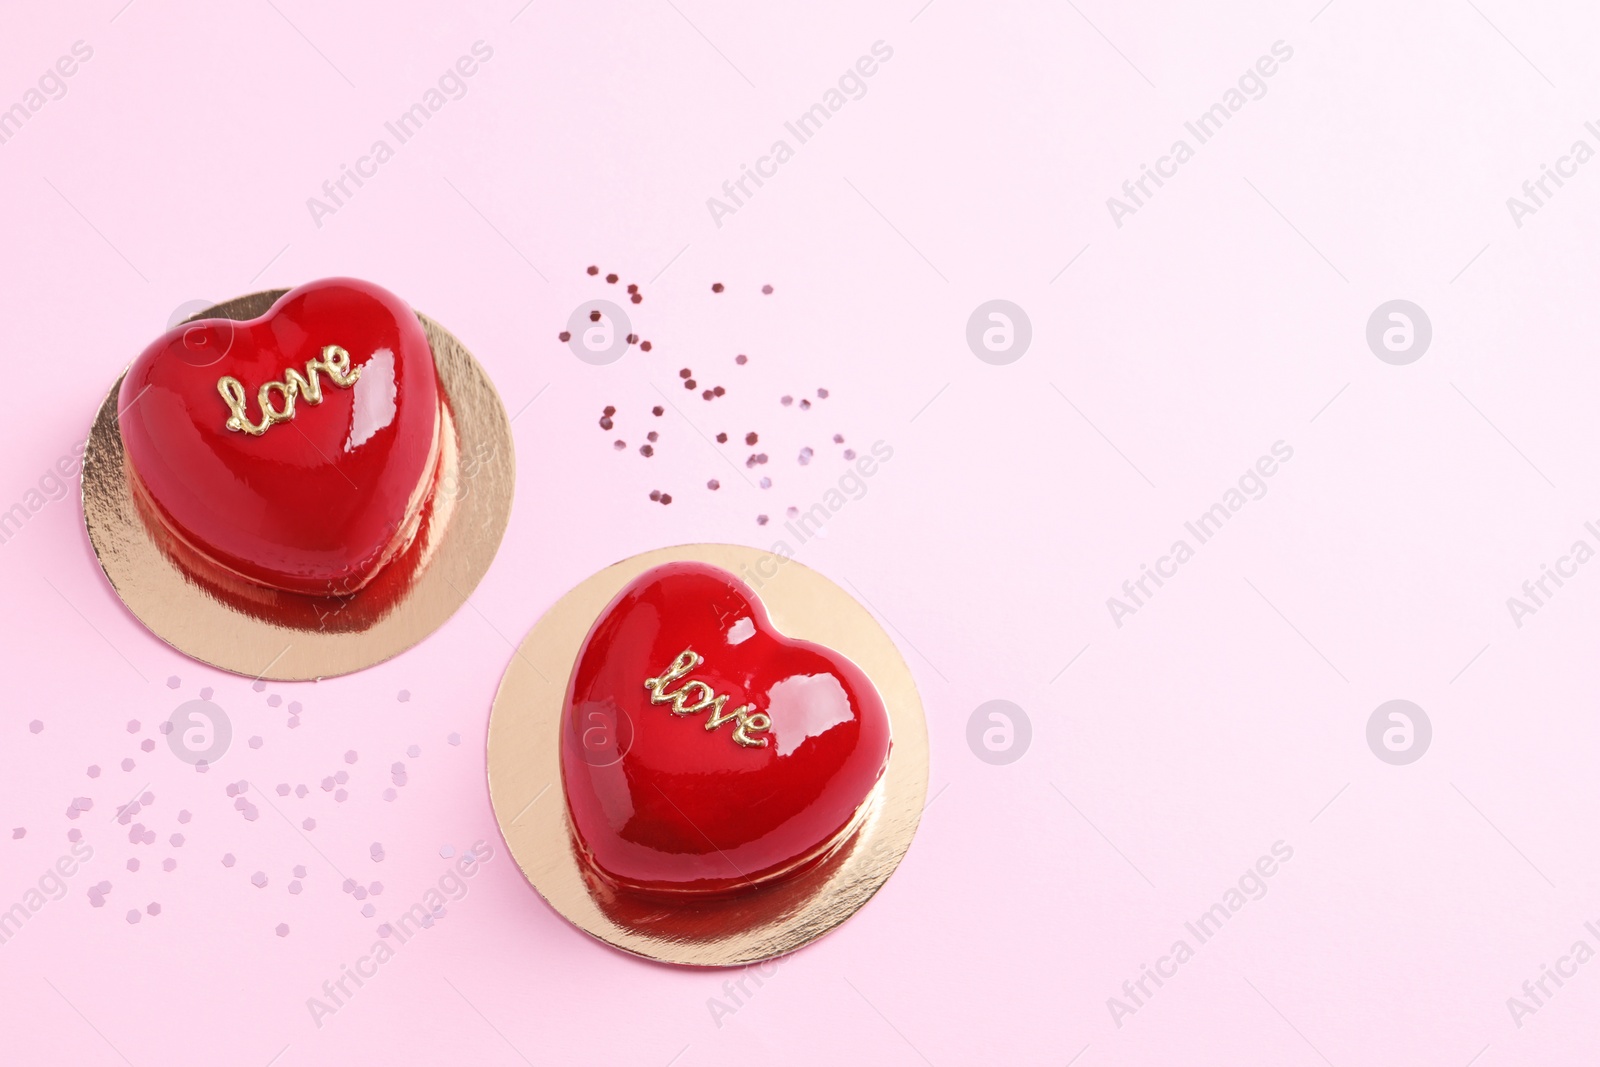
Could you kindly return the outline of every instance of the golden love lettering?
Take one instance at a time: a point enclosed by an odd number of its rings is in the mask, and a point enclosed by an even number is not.
[[[286,370],[283,381],[271,381],[260,386],[255,397],[262,414],[259,422],[252,422],[247,414],[245,388],[237,378],[225,376],[218,380],[217,389],[231,413],[226,423],[227,429],[259,437],[273,425],[294,417],[297,399],[304,398],[309,404],[320,404],[323,399],[321,374],[325,373],[334,385],[348,389],[360,378],[361,368],[352,368],[350,354],[340,346],[328,345],[323,348],[321,356],[307,361],[304,375],[294,368]],[[274,404],[274,394],[281,398],[281,403]]]
[[[736,723],[732,733],[733,740],[743,747],[764,747],[768,745],[768,737],[753,737],[755,733],[767,731],[771,728],[770,715],[756,711],[755,705],[747,703],[726,711],[727,695],[716,695],[709,683],[696,679],[687,679],[679,688],[669,691],[668,686],[683,679],[705,661],[699,654],[687,649],[675,658],[672,663],[661,675],[644,680],[643,686],[649,691],[652,704],[671,704],[671,711],[680,716],[710,710],[704,726],[708,732],[728,722]]]

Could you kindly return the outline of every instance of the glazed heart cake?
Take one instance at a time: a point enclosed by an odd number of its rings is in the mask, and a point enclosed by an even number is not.
[[[259,585],[318,597],[359,591],[414,535],[438,467],[441,396],[429,342],[415,313],[393,293],[356,279],[334,278],[305,284],[284,294],[265,315],[251,321],[203,320],[180,325],[152,343],[129,367],[118,397],[120,433],[138,496],[160,523],[207,561]]]
[[[891,743],[888,715],[880,696],[861,668],[831,649],[786,637],[773,628],[757,595],[731,574],[706,564],[680,561],[657,567],[635,578],[603,611],[584,641],[571,676],[563,712],[561,761],[569,818],[578,850],[594,871],[615,886],[635,892],[725,894],[774,881],[808,868],[850,838],[884,769]]]

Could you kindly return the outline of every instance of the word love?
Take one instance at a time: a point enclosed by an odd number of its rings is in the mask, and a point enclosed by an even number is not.
[[[304,376],[294,368],[287,369],[283,381],[266,382],[257,391],[257,403],[262,413],[260,422],[252,423],[246,412],[245,388],[237,379],[229,375],[218,379],[217,390],[232,413],[225,424],[229,430],[241,431],[253,436],[261,436],[273,425],[294,417],[297,398],[302,397],[310,404],[321,404],[323,397],[320,374],[325,371],[333,384],[343,388],[350,388],[361,376],[361,368],[352,369],[350,353],[336,345],[330,345],[323,348],[321,357],[307,361]],[[274,391],[282,398],[281,406],[275,406],[272,401]]]
[[[768,745],[768,737],[751,737],[754,732],[770,730],[771,724],[770,715],[756,712],[754,704],[745,704],[725,712],[724,706],[729,698],[725,695],[716,695],[709,684],[696,679],[687,680],[679,689],[669,692],[668,686],[686,676],[704,662],[703,657],[691,650],[686,650],[677,656],[667,670],[659,676],[644,680],[644,687],[651,692],[651,704],[672,704],[671,710],[677,715],[688,715],[709,709],[711,713],[704,725],[708,732],[732,720],[737,723],[732,733],[733,740],[743,747],[764,747]]]

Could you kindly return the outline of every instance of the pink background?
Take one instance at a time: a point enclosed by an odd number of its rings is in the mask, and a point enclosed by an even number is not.
[[[0,549],[7,697],[0,765],[0,909],[20,900],[79,830],[95,856],[0,949],[8,1063],[596,1063],[1567,1064],[1592,1048],[1600,964],[1588,963],[1520,1021],[1506,1003],[1600,921],[1593,626],[1600,574],[1585,566],[1518,627],[1505,603],[1600,519],[1593,280],[1600,164],[1585,165],[1518,227],[1505,204],[1600,118],[1599,15],[1582,5],[1474,1],[1155,4],[817,4],[782,11],[703,1],[345,5],[99,0],[7,11],[0,37],[0,108],[19,101],[78,40],[94,54],[0,149],[6,417],[0,424],[0,511],[21,503],[77,441],[121,368],[186,304],[343,273],[377,280],[454,330],[490,371],[517,423],[517,504],[498,561],[467,607],[422,646],[384,666],[324,683],[262,686],[186,661],[125,613],[96,567],[73,495],[43,504]],[[932,740],[932,801],[906,863],[862,913],[714,1014],[731,974],[650,966],[589,941],[535,897],[499,844],[482,777],[486,710],[514,642],[565,588],[618,557],[682,541],[785,542],[786,507],[808,508],[874,440],[895,456],[796,556],[861,594],[895,634],[923,689]],[[318,1028],[305,1004],[477,839],[495,848],[466,893]],[[1105,606],[1279,440],[1294,458],[1120,628]],[[880,40],[894,55],[742,208],[716,225],[705,205]],[[494,55],[337,213],[314,222],[306,204],[481,39]],[[1105,205],[1280,40],[1293,57],[1120,228]],[[632,321],[655,350],[595,368],[555,339],[581,301],[620,294],[583,271],[592,263],[644,288]],[[1131,1016],[1107,1006],[1280,840],[1294,857]],[[171,755],[156,726],[208,686],[234,723],[234,747],[204,776]],[[1417,702],[1433,722],[1432,748],[1409,767],[1380,762],[1364,738],[1372,709],[1395,697]],[[1426,309],[1433,346],[1409,367],[1380,362],[1364,340],[1372,309],[1400,297]],[[995,297],[1026,309],[1033,345],[1009,366],[980,363],[964,340],[972,309]],[[968,749],[968,716],[988,699],[1014,700],[1032,720],[1032,747],[1001,767]],[[146,789],[149,845],[131,843],[116,807]],[[728,394],[708,404],[677,381],[681,367]],[[385,892],[355,901],[341,875]],[[252,821],[225,789],[244,780]],[[345,770],[345,801],[320,787]]]

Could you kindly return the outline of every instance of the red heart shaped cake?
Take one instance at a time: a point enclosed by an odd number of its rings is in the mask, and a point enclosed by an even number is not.
[[[180,325],[151,344],[130,366],[119,394],[119,426],[130,470],[141,498],[165,527],[208,561],[260,585],[311,595],[344,595],[360,590],[414,535],[438,467],[441,398],[430,344],[417,317],[400,298],[371,283],[338,277],[310,283],[285,293],[261,318],[243,322],[215,318]]]
[[[880,696],[861,668],[832,650],[775,632],[757,595],[731,574],[706,564],[680,561],[653,568],[630,583],[603,612],[585,640],[570,680],[562,725],[562,769],[569,814],[579,849],[595,871],[617,887],[650,893],[730,893],[797,873],[828,855],[856,830],[863,807],[883,771],[891,744],[889,719]]]

